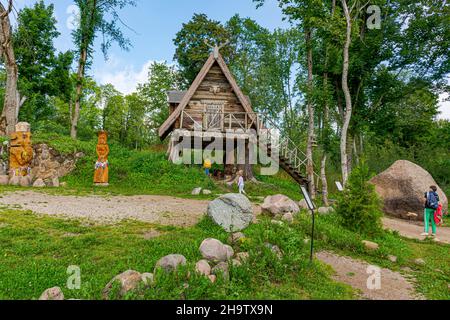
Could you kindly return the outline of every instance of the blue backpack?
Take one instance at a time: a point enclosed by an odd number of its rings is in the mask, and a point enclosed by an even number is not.
[[[428,192],[427,195],[427,207],[433,209],[437,210],[439,206],[439,200],[438,195],[434,192]]]

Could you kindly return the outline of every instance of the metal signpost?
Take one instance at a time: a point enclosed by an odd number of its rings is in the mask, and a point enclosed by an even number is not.
[[[304,186],[301,186],[301,190],[309,208],[312,214],[312,224],[311,243],[310,261],[311,263],[313,262],[314,254],[314,241],[315,221],[315,213],[316,207],[311,198],[308,191],[307,190]]]

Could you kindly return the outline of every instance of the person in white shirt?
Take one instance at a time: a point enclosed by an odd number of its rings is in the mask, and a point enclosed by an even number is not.
[[[241,169],[238,173],[238,181],[239,193],[241,194],[245,194],[246,196],[245,187],[244,173]]]

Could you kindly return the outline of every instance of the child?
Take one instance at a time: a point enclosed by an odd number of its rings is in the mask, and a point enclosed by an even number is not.
[[[210,175],[210,171],[212,167],[212,163],[211,160],[207,159],[204,160],[204,164],[205,174],[209,177]]]
[[[425,227],[425,232],[420,235],[427,237],[429,236],[430,219],[431,221],[432,233],[432,237],[437,241],[436,235],[437,231],[437,226],[434,217],[435,217],[435,213],[439,206],[439,201],[440,201],[439,197],[437,193],[437,186],[431,186],[429,192],[425,193],[426,202],[425,203],[424,219]]]
[[[246,193],[244,189],[245,188],[244,173],[241,169],[238,173],[238,181],[239,193],[241,194],[245,194],[246,196]]]

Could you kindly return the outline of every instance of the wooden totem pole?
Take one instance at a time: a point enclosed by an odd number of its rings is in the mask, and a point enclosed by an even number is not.
[[[109,165],[108,158],[110,150],[107,141],[108,136],[106,131],[100,131],[98,137],[98,142],[96,150],[97,151],[98,159],[95,166],[94,184],[98,186],[109,186]]]
[[[16,132],[11,134],[10,150],[9,165],[9,175],[12,180],[15,177],[26,177],[30,175],[31,171],[31,164],[33,157],[33,150],[31,140],[30,124],[26,123],[18,123],[16,126]]]

